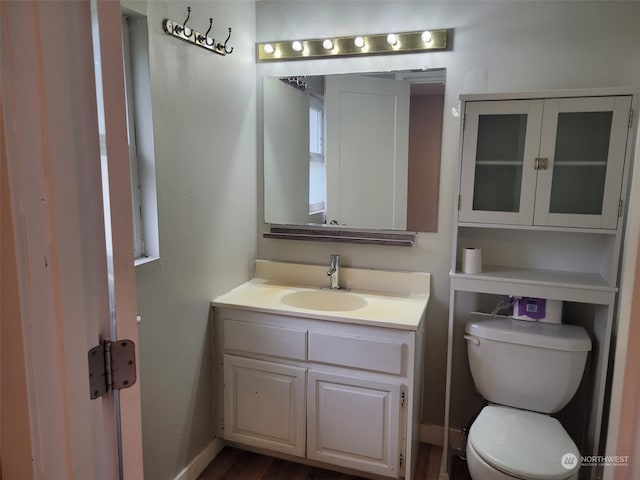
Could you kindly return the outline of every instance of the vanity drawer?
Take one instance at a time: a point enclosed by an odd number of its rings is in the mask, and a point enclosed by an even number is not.
[[[359,337],[352,337],[309,331],[309,340],[308,357],[310,361],[396,374],[402,374],[402,358],[403,344]]]
[[[271,326],[231,320],[224,320],[224,350],[272,356],[300,360],[306,360],[307,340],[307,331],[292,328]]]

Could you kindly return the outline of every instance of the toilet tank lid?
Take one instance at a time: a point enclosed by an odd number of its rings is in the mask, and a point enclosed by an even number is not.
[[[563,324],[553,324],[513,319],[508,317],[472,312],[469,316],[469,320],[465,328],[466,333],[479,338],[501,342],[526,345],[535,347],[566,351],[590,351],[592,346],[591,338],[582,326]]]

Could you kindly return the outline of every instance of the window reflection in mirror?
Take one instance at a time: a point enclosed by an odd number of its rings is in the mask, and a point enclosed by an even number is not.
[[[324,109],[322,97],[311,96],[310,101],[309,112],[310,116],[309,125],[309,133],[310,137],[309,146],[309,218],[310,223],[325,223],[326,201],[326,183],[324,147]]]
[[[307,225],[337,225],[350,228],[387,229],[433,232],[437,230],[437,219],[445,71],[441,69],[430,70],[303,77],[265,78],[263,85],[264,117],[264,188],[265,221],[274,224]]]

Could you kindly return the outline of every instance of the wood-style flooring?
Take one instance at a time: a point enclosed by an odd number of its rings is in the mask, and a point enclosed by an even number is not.
[[[283,460],[230,447],[225,447],[200,476],[197,480],[362,480],[362,477],[350,475]],[[437,480],[438,476],[442,447],[421,443],[414,478],[418,480]]]

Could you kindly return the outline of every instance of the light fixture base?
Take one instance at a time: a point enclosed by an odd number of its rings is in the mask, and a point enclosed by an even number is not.
[[[392,45],[388,41],[388,34],[360,35],[341,37],[328,37],[291,41],[273,41],[256,43],[256,54],[258,62],[346,57],[351,56],[425,52],[430,51],[446,50],[452,34],[451,29],[441,29],[437,30],[425,30],[394,33],[396,42]],[[299,50],[294,49],[293,44],[299,42],[303,48]],[[332,42],[332,49],[326,49],[327,39]],[[270,53],[264,50],[266,45],[270,45],[273,50],[267,49]]]

